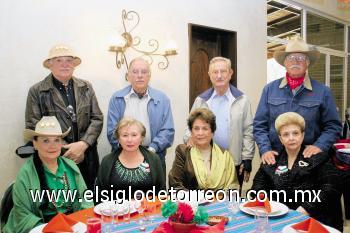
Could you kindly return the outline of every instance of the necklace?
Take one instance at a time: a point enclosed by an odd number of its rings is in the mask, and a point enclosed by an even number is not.
[[[65,200],[62,200],[62,203],[58,205],[55,201],[53,197],[51,201],[51,202],[55,210],[57,211],[57,209],[63,207],[66,203],[67,212],[69,212],[72,206],[72,203],[70,199],[69,202],[65,202]],[[70,187],[66,172],[65,171],[62,177],[58,177],[58,179],[60,179],[64,186],[64,190],[62,190],[60,191],[67,192],[70,190]],[[58,190],[54,190],[55,192]],[[59,194],[62,195],[62,193]],[[58,197],[60,196],[55,196]]]

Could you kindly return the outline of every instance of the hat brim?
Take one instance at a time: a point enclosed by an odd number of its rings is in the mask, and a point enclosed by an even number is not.
[[[50,60],[56,57],[49,57],[51,58],[47,58],[43,63],[43,66],[48,69],[49,69],[50,64],[49,61]],[[74,58],[73,62],[74,66],[75,67],[81,64],[81,59],[78,57],[72,57]]]
[[[311,51],[295,51],[289,52],[281,51],[277,51],[274,53],[274,57],[277,62],[281,65],[284,66],[284,62],[286,57],[287,56],[292,53],[302,53],[308,56],[310,62],[309,66],[312,66],[318,60],[320,56],[320,52],[317,50],[313,50]]]
[[[24,138],[28,141],[32,141],[33,139],[33,137],[38,136],[57,136],[63,138],[68,135],[71,130],[71,127],[69,127],[66,132],[65,132],[61,134],[52,134],[38,133],[33,130],[29,129],[25,129],[23,133]]]

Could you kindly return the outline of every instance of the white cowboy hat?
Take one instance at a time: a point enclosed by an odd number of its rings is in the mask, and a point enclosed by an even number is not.
[[[285,57],[292,53],[302,53],[306,55],[309,59],[310,63],[309,66],[313,65],[318,59],[320,55],[320,53],[318,50],[310,48],[303,39],[298,36],[288,41],[285,51],[277,51],[274,53],[274,57],[277,62],[281,65],[284,66]]]
[[[43,116],[40,121],[36,124],[35,130],[25,129],[23,134],[25,139],[28,140],[33,140],[34,135],[35,136],[58,136],[63,138],[67,136],[71,129],[71,127],[69,127],[67,131],[63,133],[60,125],[56,117],[54,116]]]
[[[49,60],[58,57],[65,57],[63,56],[73,57],[74,61],[73,60],[74,64],[75,67],[79,65],[81,63],[81,59],[77,56],[76,56],[74,52],[69,46],[61,44],[53,46],[51,49],[50,49],[48,58],[44,60],[43,65],[45,68],[49,68]]]

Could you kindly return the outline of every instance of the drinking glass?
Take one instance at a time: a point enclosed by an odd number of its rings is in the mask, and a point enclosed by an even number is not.
[[[135,198],[137,198],[137,200],[135,200],[135,207],[138,213],[141,217],[137,220],[137,222],[139,226],[139,230],[142,232],[146,230],[145,224],[145,220],[144,216],[145,212],[144,212],[146,208],[146,201],[141,199],[143,198],[140,196]]]
[[[254,211],[255,225],[255,232],[258,233],[269,233],[271,232],[271,228],[268,219],[268,215],[264,209],[257,209]]]
[[[109,233],[110,233],[113,227],[114,212],[109,208],[101,210],[102,228],[102,232]]]
[[[124,203],[125,207],[123,215],[123,221],[127,223],[130,223],[130,203],[131,202],[127,201]]]
[[[239,211],[239,194],[238,196],[236,192],[232,192],[228,191],[227,190],[226,195],[227,206],[230,212],[231,212],[231,216],[232,220],[236,220],[237,218],[237,214]]]
[[[86,224],[87,222],[87,233],[98,233],[101,229],[101,219],[92,217],[90,218],[88,218]]]
[[[150,202],[151,203],[147,203],[147,207],[146,207],[147,209],[148,221],[152,222],[153,220],[154,222],[155,216],[154,216],[156,209],[156,203]]]

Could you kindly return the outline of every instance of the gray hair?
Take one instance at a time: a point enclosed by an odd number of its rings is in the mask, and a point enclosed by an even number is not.
[[[223,62],[221,61],[225,62],[229,70],[230,68],[231,70],[231,60],[227,58],[221,57],[217,56],[219,57],[215,57],[210,60],[209,66],[209,70],[211,69],[212,65],[218,62]]]

